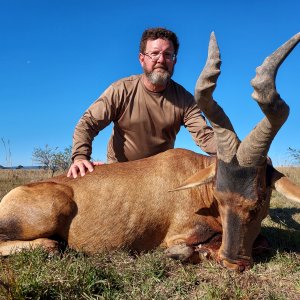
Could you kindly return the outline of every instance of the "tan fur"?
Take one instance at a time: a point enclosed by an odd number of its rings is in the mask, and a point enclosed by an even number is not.
[[[128,163],[121,163],[99,166],[91,173],[81,178],[69,179],[64,175],[45,182],[22,186],[13,190],[4,197],[0,205],[0,229],[6,226],[1,235],[3,240],[0,245],[0,253],[5,255],[9,250],[9,240],[21,240],[30,241],[40,238],[50,238],[55,234],[66,240],[71,248],[91,253],[114,249],[125,248],[140,251],[152,249],[160,245],[168,247],[191,240],[199,243],[209,238],[213,232],[221,232],[220,220],[210,216],[202,216],[195,213],[204,207],[209,207],[213,200],[211,188],[205,187],[173,193],[167,192],[172,187],[177,186],[187,178],[202,169],[212,164],[215,159],[195,154],[187,150],[178,149],[169,151],[150,158]],[[10,250],[23,247],[24,242],[14,241]],[[9,224],[17,224],[13,228],[9,228]]]

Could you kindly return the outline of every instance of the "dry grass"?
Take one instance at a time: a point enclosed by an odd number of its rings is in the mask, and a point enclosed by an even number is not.
[[[285,198],[274,192],[271,201],[270,214],[263,222],[262,232],[269,240],[271,247],[271,251],[263,257],[256,257],[254,268],[241,274],[232,272],[224,269],[212,261],[205,261],[199,265],[185,265],[165,257],[161,249],[135,257],[121,251],[88,257],[80,253],[75,253],[68,249],[59,256],[48,257],[46,253],[40,250],[26,252],[6,258],[0,259],[0,299],[161,299],[262,299],[300,299],[300,205],[289,201]],[[0,199],[10,189],[19,184],[43,179],[51,176],[51,173],[41,170],[28,171],[24,170],[2,170],[0,174]],[[281,168],[281,171],[288,175],[294,182],[300,184],[300,168]]]
[[[38,169],[34,170],[20,169],[15,170],[9,169],[3,169],[5,170],[0,170],[0,199],[12,189],[20,185],[32,182],[34,182],[49,178],[52,176],[52,172],[49,170]]]

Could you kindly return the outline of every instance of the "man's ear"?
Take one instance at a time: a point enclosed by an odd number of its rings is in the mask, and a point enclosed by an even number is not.
[[[141,65],[143,66],[144,62],[144,58],[145,56],[141,53],[139,53],[139,60]]]

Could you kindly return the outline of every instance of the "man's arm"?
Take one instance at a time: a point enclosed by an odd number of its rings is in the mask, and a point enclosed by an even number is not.
[[[76,178],[78,173],[82,176],[86,175],[86,170],[93,172],[93,166],[103,164],[100,162],[90,162],[92,150],[92,142],[99,132],[114,120],[116,115],[116,107],[114,99],[114,89],[111,87],[105,91],[103,95],[90,106],[80,119],[74,130],[73,138],[72,159],[73,162],[66,176]]]

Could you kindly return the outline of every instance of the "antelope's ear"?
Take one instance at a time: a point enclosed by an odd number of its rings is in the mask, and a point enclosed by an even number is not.
[[[287,199],[300,203],[300,186],[299,186],[295,184],[283,174],[275,169],[273,167],[271,180],[272,186],[275,190],[287,198]]]
[[[202,169],[195,174],[190,177],[184,182],[179,186],[174,189],[168,191],[171,192],[186,189],[197,187],[197,186],[211,182],[215,175],[216,166],[215,162],[208,167],[204,169]]]

